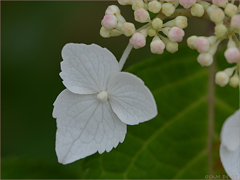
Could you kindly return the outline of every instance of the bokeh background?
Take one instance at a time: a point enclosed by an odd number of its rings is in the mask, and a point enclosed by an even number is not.
[[[117,4],[117,1],[83,1],[61,2],[6,2],[1,2],[1,81],[2,85],[1,134],[1,154],[2,178],[77,178],[76,170],[81,166],[81,161],[65,166],[58,163],[55,151],[55,143],[56,121],[52,117],[53,103],[58,94],[65,88],[62,84],[59,74],[60,73],[61,51],[62,47],[67,43],[71,42],[88,44],[95,43],[110,50],[119,59],[128,42],[128,38],[123,36],[114,38],[104,39],[99,34],[99,30],[101,26],[101,20],[108,5]],[[194,19],[190,19],[191,27],[186,29],[186,37],[193,34],[199,35],[208,34],[211,25],[202,20]],[[140,50],[133,50],[124,68],[126,68],[132,65],[154,55],[150,53],[148,45]],[[130,6],[121,6],[121,12],[127,21],[134,22],[133,12]]]

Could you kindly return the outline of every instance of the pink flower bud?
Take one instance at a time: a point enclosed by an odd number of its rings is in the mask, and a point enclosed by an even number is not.
[[[137,49],[144,47],[146,44],[146,39],[144,35],[138,32],[136,34],[135,32],[131,38],[130,37],[130,42],[136,50]]]
[[[150,15],[149,14],[145,9],[141,8],[136,10],[135,9],[134,14],[135,20],[142,23],[148,22],[150,19]]]
[[[118,23],[116,16],[108,14],[107,15],[106,14],[101,22],[102,26],[107,29],[110,30],[114,29],[117,25],[117,21]]]
[[[230,26],[235,29],[239,30],[240,28],[240,14],[236,15],[235,15],[232,17]]]
[[[225,51],[224,55],[228,63],[236,63],[240,61],[240,54],[239,49],[238,49],[235,47],[231,47],[229,48]]]
[[[225,6],[228,2],[228,0],[212,0],[213,4],[214,4],[220,7],[225,7]]]
[[[196,3],[196,0],[179,0],[180,4],[185,8],[189,8]]]
[[[151,52],[155,54],[162,54],[164,52],[165,46],[165,45],[162,40],[161,41],[159,37],[158,39],[155,40],[154,38],[150,45],[151,49]]]
[[[204,37],[198,37],[195,42],[194,45],[194,46],[198,51],[199,53],[206,52],[209,50],[210,46],[208,39]]]
[[[183,37],[185,34],[183,30],[177,27],[172,27],[168,33],[169,34],[166,34],[170,40],[170,41],[174,42],[178,42],[182,41]]]

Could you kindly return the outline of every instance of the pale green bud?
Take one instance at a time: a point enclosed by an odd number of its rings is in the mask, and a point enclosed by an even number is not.
[[[195,4],[191,7],[191,12],[192,16],[201,17],[202,17],[204,13],[204,9],[202,5],[197,3]]]
[[[162,6],[160,2],[156,1],[152,1],[148,3],[148,8],[150,12],[157,13],[160,11]]]
[[[227,5],[224,11],[225,11],[225,14],[230,17],[234,16],[237,12],[238,10],[237,6],[233,4],[230,3],[228,4]]]
[[[215,83],[222,87],[228,84],[229,81],[229,77],[226,72],[222,71],[220,71],[216,73],[215,78]]]
[[[195,36],[192,36],[187,39],[187,43],[188,45],[191,49],[195,49],[194,43],[195,45],[196,40],[198,37],[194,35]]]
[[[239,85],[239,76],[236,74],[230,78],[229,85],[233,87],[238,87]]]
[[[122,31],[124,34],[124,35],[128,37],[134,34],[136,30],[136,29],[133,23],[125,22],[127,23],[124,23],[122,27]]]
[[[152,37],[156,35],[156,30],[152,28],[151,27],[148,31],[148,35],[151,37]]]
[[[222,22],[225,16],[225,15],[222,9],[218,8],[213,10],[212,10],[210,14],[210,18],[213,22],[217,24],[218,23]]]
[[[152,26],[155,30],[159,31],[158,30],[162,28],[163,24],[163,21],[159,18],[155,18],[152,22]]]
[[[215,30],[214,34],[218,37],[220,38],[224,36],[227,32],[227,28],[224,24],[223,26],[223,23],[216,25],[214,29]]]

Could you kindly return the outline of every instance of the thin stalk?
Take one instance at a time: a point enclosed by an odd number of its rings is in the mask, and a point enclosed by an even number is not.
[[[129,42],[128,44],[122,55],[120,60],[119,61],[119,70],[121,71],[130,53],[133,47]],[[150,25],[150,23],[149,23],[147,24],[146,24],[140,28],[139,29],[138,28],[136,32],[142,31],[141,30],[149,27]]]
[[[133,47],[129,42],[128,44],[122,55],[122,56],[119,62],[119,70],[121,71],[130,53]]]

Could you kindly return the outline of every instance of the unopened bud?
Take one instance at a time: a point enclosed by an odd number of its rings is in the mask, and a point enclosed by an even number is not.
[[[102,26],[107,29],[110,30],[111,30],[115,28],[116,28],[117,24],[117,20],[116,16],[108,14],[107,15],[106,14],[101,22]]]
[[[210,14],[210,18],[213,22],[217,24],[218,23],[222,22],[225,16],[225,15],[222,9],[218,8],[216,9],[214,9]]]
[[[132,9],[135,10],[142,8],[144,8],[145,2],[144,4],[143,0],[134,0],[132,4]]]
[[[221,23],[221,24],[216,25],[214,29],[215,30],[214,34],[218,37],[220,38],[224,36],[227,32],[227,27]]]
[[[109,14],[113,15],[116,14],[120,14],[120,9],[115,5],[112,5],[108,6],[108,7],[105,12],[105,14]]]
[[[194,45],[194,46],[197,50],[199,53],[207,52],[209,50],[210,46],[208,39],[205,37],[198,37],[195,42]]]
[[[141,8],[142,9],[138,9],[134,11],[134,16],[136,21],[143,23],[148,22],[150,19],[150,15],[149,14],[145,9]]]
[[[238,49],[235,47],[231,47],[229,48],[225,51],[224,55],[227,61],[227,62],[231,64],[232,63],[236,63],[240,61],[240,54],[239,49]]]
[[[146,42],[147,30],[145,29],[139,32],[134,33],[132,37],[130,38],[130,42],[133,46],[136,50],[137,49],[144,47],[146,44]]]
[[[206,11],[209,16],[210,16],[211,12],[216,9],[219,9],[219,7],[215,5],[209,5],[208,7],[207,5]],[[203,2],[205,1],[200,1],[197,3]],[[202,3],[202,5],[203,5],[203,4]]]
[[[200,4],[197,3],[195,4],[191,7],[191,12],[192,16],[201,17],[203,16],[204,12],[204,7]]]
[[[148,35],[151,37],[155,36],[157,32],[156,31],[155,29],[151,28],[148,30]]]
[[[201,66],[210,66],[213,62],[213,56],[209,53],[201,53],[197,58],[197,60]]]
[[[124,35],[128,37],[134,34],[136,30],[134,24],[132,23],[127,22],[125,23],[124,23],[122,27],[122,31],[124,34]]]
[[[112,29],[114,30],[108,30],[103,27],[101,27],[100,31],[100,35],[105,38],[107,38],[121,35],[123,33],[117,30]]]
[[[196,3],[196,0],[179,0],[180,4],[185,8],[189,8]]]
[[[163,21],[159,18],[155,18],[152,22],[152,26],[156,31],[157,29],[157,31],[161,29],[163,25]]]
[[[162,6],[160,2],[156,1],[152,1],[148,3],[148,8],[150,12],[157,13],[160,11]]]
[[[167,28],[163,28],[162,31],[170,40],[170,41],[174,42],[178,42],[182,41],[183,37],[185,34],[183,30],[177,27],[168,28],[167,26]]]
[[[192,36],[188,38],[187,41],[188,46],[192,49],[195,49],[194,43],[195,45],[196,39],[199,37],[195,36]]]
[[[171,27],[176,26],[182,29],[186,28],[188,24],[187,22],[187,18],[184,16],[177,16],[176,18],[170,21],[167,22],[162,26],[167,27]]]
[[[171,53],[176,53],[174,52],[178,51],[178,43],[176,42],[172,42],[167,38],[159,34],[159,35],[161,39],[164,43],[166,46],[166,50]]]
[[[170,16],[171,15],[175,12],[175,8],[173,4],[171,3],[164,3],[162,6],[162,13],[166,15],[166,16]]]
[[[166,50],[171,53],[176,53],[174,52],[178,51],[178,43],[169,41],[166,46]]]
[[[118,3],[122,5],[131,5],[133,2],[133,0],[118,0]]]
[[[234,29],[239,30],[240,28],[240,14],[236,15],[235,15],[231,18],[231,22],[230,27]]]
[[[188,25],[187,18],[184,16],[178,16],[175,20],[175,25],[180,28],[183,29],[187,27]]]
[[[230,78],[229,85],[233,87],[238,87],[239,85],[239,75],[238,77],[237,72],[235,75]]]
[[[228,84],[229,81],[229,77],[226,72],[222,71],[220,71],[216,73],[215,78],[215,83],[222,87]]]
[[[228,4],[228,0],[212,0],[213,4],[214,4],[220,7],[224,7]]]
[[[115,5],[112,5],[108,6],[107,10],[105,12],[106,16],[107,14],[116,16],[117,20],[121,22],[122,23],[126,22],[126,21],[122,15],[120,13],[120,9]]]
[[[203,6],[204,10],[206,10],[213,4],[211,4],[206,1],[198,1],[197,3],[201,4]],[[218,7],[216,5],[213,6]]]
[[[237,12],[238,10],[237,6],[233,4],[230,3],[228,4],[227,5],[224,11],[225,11],[225,14],[230,17],[234,16]]]
[[[151,51],[152,53],[157,54],[162,54],[164,52],[165,46],[165,45],[161,39],[160,41],[160,38],[156,35],[153,39],[150,45]]]

